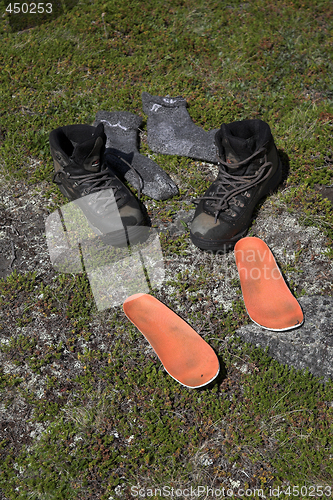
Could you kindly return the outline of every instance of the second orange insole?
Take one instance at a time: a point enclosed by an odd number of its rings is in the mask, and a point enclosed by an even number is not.
[[[124,311],[129,320],[139,329],[151,345],[168,373],[181,384],[192,388],[204,386],[213,380],[219,374],[219,361],[213,349],[181,318],[165,305],[151,295],[139,293],[128,297],[123,304]]]
[[[277,265],[273,255],[266,243],[259,238],[255,237],[246,237],[237,242],[234,249],[236,262],[240,278],[242,291],[245,305],[249,315],[254,322],[265,328],[278,331],[288,330],[300,326],[303,322],[303,313],[299,304],[288,288]]]

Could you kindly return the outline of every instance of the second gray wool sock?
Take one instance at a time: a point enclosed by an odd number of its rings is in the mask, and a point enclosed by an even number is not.
[[[169,97],[153,96],[146,92],[142,92],[142,97],[143,109],[144,113],[148,115],[147,125],[148,135],[148,145],[154,152],[188,157],[213,163],[217,163],[217,151],[214,140],[217,129],[206,131],[194,124],[186,108],[187,104],[183,97],[177,97],[173,98]]]
[[[151,159],[139,153],[138,148],[138,130],[142,123],[142,118],[132,113],[124,111],[109,112],[105,111],[98,111],[93,125],[96,126],[102,122],[104,126],[104,131],[107,137],[105,155],[106,161],[120,178],[125,178],[134,188],[139,190],[144,194],[156,200],[165,200],[178,194],[178,189],[176,185],[165,171]]]

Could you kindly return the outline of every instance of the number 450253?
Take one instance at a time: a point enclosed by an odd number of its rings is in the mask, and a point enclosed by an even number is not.
[[[44,13],[48,14],[52,13],[52,3],[21,3],[11,3],[6,7],[6,12],[13,14],[21,14],[19,13],[28,14],[40,14]]]

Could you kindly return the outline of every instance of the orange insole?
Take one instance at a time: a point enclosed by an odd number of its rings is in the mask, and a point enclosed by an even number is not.
[[[181,318],[165,305],[149,294],[138,293],[127,298],[123,305],[124,312],[130,321],[136,326],[149,342],[167,371],[172,377],[185,386],[192,388],[204,386],[213,380],[219,374],[219,361],[213,349]]]
[[[303,314],[300,306],[297,301],[288,288],[277,265],[273,255],[266,243],[259,238],[255,237],[245,237],[237,242],[234,249],[235,257],[240,279],[244,302],[249,315],[254,322],[263,327],[268,329],[280,331],[294,328],[301,325],[303,321]]]

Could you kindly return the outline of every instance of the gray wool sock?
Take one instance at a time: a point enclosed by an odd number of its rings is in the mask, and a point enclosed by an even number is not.
[[[104,126],[104,131],[107,137],[105,155],[106,160],[120,178],[124,178],[136,189],[140,189],[142,193],[156,200],[164,200],[169,198],[178,194],[178,189],[176,185],[165,171],[152,160],[140,154],[138,150],[138,129],[142,124],[142,118],[132,113],[123,111],[112,112],[102,111],[98,111],[93,124],[95,126],[102,122]],[[136,173],[133,170],[129,165],[135,169]]]
[[[173,98],[169,97],[153,96],[146,92],[142,92],[142,97],[143,109],[144,113],[148,115],[147,125],[148,135],[148,144],[151,149],[157,153],[179,155],[210,162],[217,163],[217,151],[214,140],[217,129],[206,131],[194,124],[186,108],[187,104],[183,97],[177,97]]]

